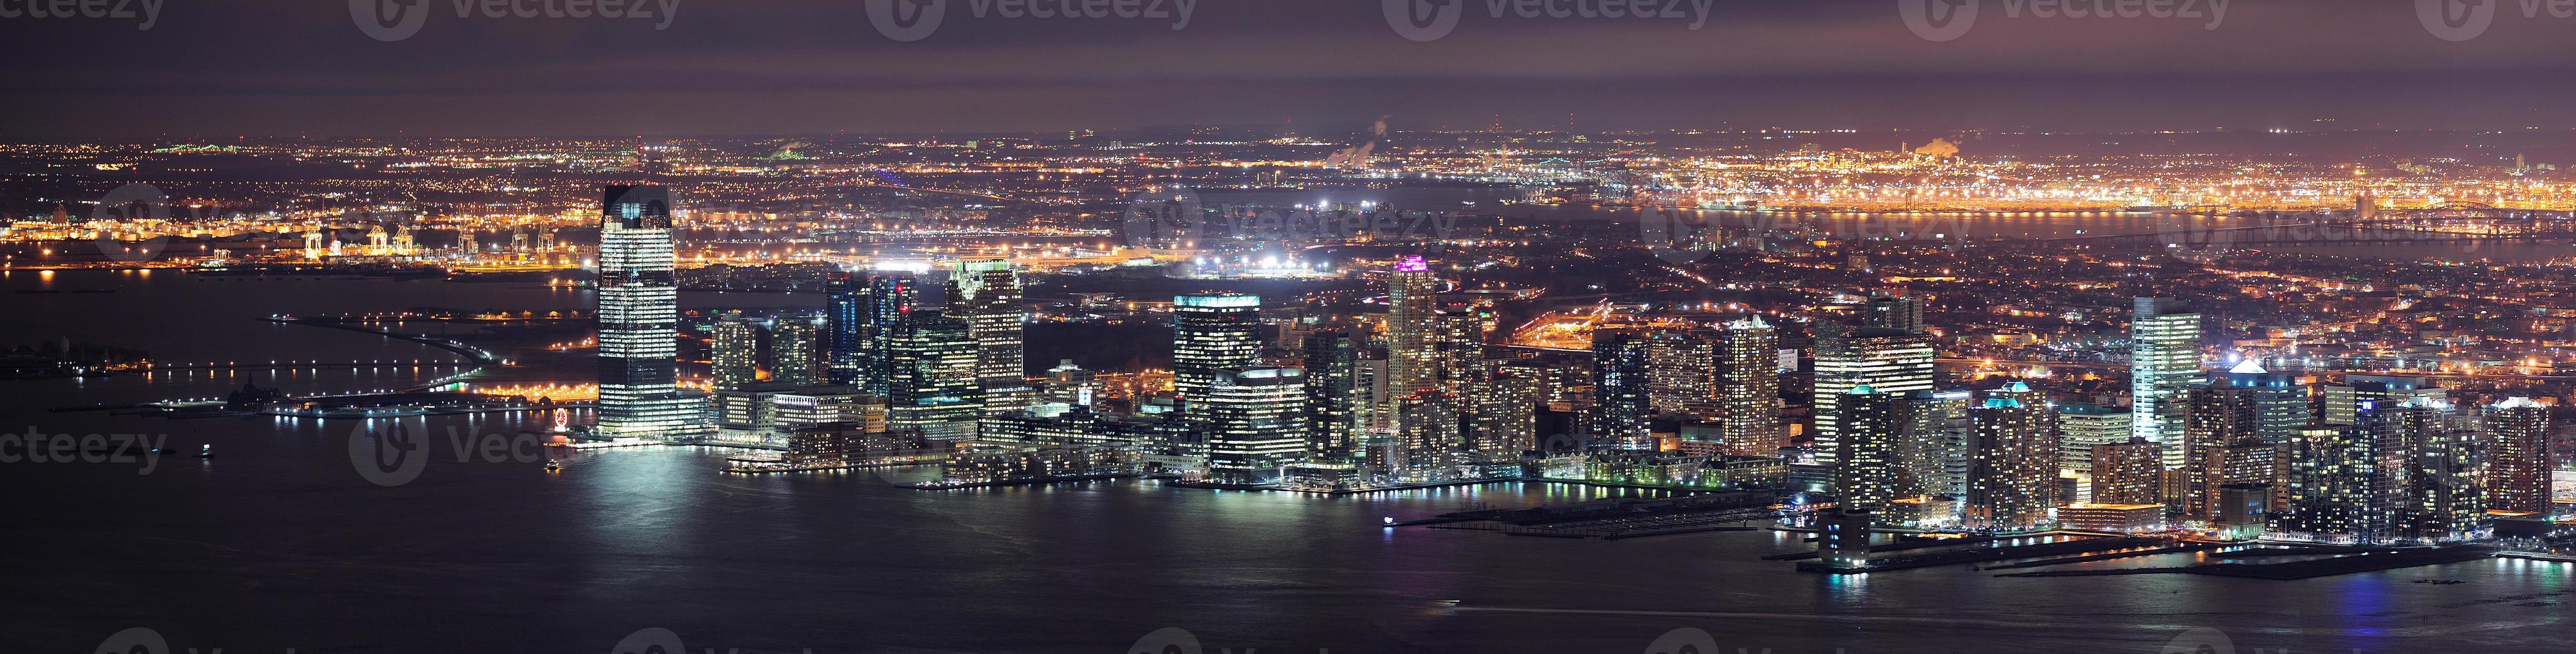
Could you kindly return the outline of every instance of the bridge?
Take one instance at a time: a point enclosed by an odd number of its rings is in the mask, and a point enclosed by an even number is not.
[[[2196,248],[2222,248],[2269,245],[2327,246],[2409,245],[2472,242],[2576,242],[2576,210],[2557,209],[2502,208],[2479,203],[2458,202],[2423,208],[2385,211],[2366,217],[2343,212],[2268,213],[2209,207],[2182,209],[2165,214],[2165,221],[2156,231],[1980,241],[1989,244],[2148,245],[2160,244]],[[2216,218],[2254,219],[2262,224],[2229,226],[2212,221]]]

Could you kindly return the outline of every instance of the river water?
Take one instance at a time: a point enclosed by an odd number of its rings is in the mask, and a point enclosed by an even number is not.
[[[250,379],[304,393],[404,385],[452,371],[431,365],[278,373],[268,371],[0,381],[11,432],[145,434],[183,452],[211,443],[219,456],[138,462],[0,463],[11,514],[0,650],[31,652],[91,651],[113,632],[138,626],[198,652],[606,652],[639,630],[659,627],[696,649],[795,652],[1121,652],[1157,629],[1185,629],[1209,652],[1641,652],[1672,629],[1699,628],[1728,652],[2157,652],[2181,638],[2226,637],[2237,651],[2552,652],[2576,636],[2567,599],[2574,567],[2497,560],[2288,582],[2182,576],[2003,578],[1957,566],[1842,577],[1800,573],[1759,556],[1807,548],[1792,535],[1731,531],[1601,542],[1379,525],[1458,510],[1581,501],[1607,492],[1548,485],[1507,485],[1349,497],[1183,489],[1136,481],[932,493],[900,487],[931,470],[749,477],[718,474],[726,450],[650,446],[560,454],[568,468],[549,475],[535,458],[479,450],[476,434],[514,434],[533,427],[508,418],[410,417],[403,428],[429,435],[427,467],[407,483],[384,487],[359,473],[347,443],[362,421],[255,418],[180,419],[46,410],[59,405],[211,395]],[[564,310],[588,305],[582,290],[426,281],[210,278],[171,271],[0,274],[12,319],[0,322],[0,344],[63,336],[151,350],[160,358],[454,358],[434,349],[360,333],[255,322],[269,312],[392,311],[421,305]],[[690,306],[739,305],[744,297],[689,294]],[[2183,555],[2072,566],[2173,565]],[[18,294],[49,288],[111,288],[115,293]]]

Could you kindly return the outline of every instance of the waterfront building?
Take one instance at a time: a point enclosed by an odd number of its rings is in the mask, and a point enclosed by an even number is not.
[[[1963,523],[1973,530],[2004,531],[2035,528],[2050,521],[2058,477],[2058,449],[2054,441],[2053,412],[2046,407],[2040,394],[2018,380],[2002,388],[1984,392],[1981,400],[1971,412],[1975,427],[1975,439],[1971,446],[1971,469]]]
[[[1457,399],[1438,389],[1430,389],[1396,399],[1397,428],[1396,436],[1401,458],[1392,471],[1403,481],[1438,481],[1450,478],[1462,460],[1459,455],[1464,446]]]
[[[1593,357],[1591,424],[1595,438],[1612,447],[1629,450],[1652,450],[1656,444],[1651,432],[1648,370],[1650,360],[1646,333],[1633,329],[1602,329],[1593,331],[1592,349]]]
[[[608,438],[684,439],[703,435],[712,429],[707,417],[707,401],[701,394],[681,392],[676,385],[678,303],[673,274],[672,208],[665,187],[612,185],[604,188],[595,311],[598,328],[597,348],[599,396],[596,435]]]
[[[1833,490],[1841,506],[1848,510],[1879,511],[1899,496],[1902,470],[1898,450],[1904,427],[1899,404],[1906,397],[1878,392],[1868,385],[1859,385],[1837,397],[1836,418],[1841,436],[1838,442],[1840,464],[1833,469]]]
[[[846,321],[832,327],[836,343],[852,343],[853,350],[845,355],[850,367],[842,370],[864,393],[887,395],[893,372],[890,352],[895,327],[919,306],[919,284],[911,274],[898,272],[887,272],[869,276],[857,285],[846,309],[837,301],[826,299],[832,305],[828,313],[835,319]]]
[[[1286,466],[1305,459],[1308,428],[1303,415],[1305,370],[1297,368],[1226,368],[1211,371],[1210,385],[1200,399],[1209,426],[1207,465],[1211,479],[1224,483],[1263,484],[1280,482]]]
[[[803,316],[787,316],[774,321],[770,341],[771,380],[800,385],[816,385],[824,383],[825,378],[819,349],[823,327],[812,318]]]
[[[968,440],[974,438],[976,422],[984,413],[980,384],[976,374],[978,348],[965,321],[949,317],[937,310],[913,310],[887,330],[889,424],[893,430],[918,430],[927,437],[944,440]]]
[[[2090,502],[2105,504],[2156,504],[2161,502],[2161,481],[2164,473],[2161,445],[2141,438],[2131,437],[2121,442],[2093,445],[2090,466]]]
[[[1388,308],[1385,326],[1388,355],[1388,394],[1379,397],[1399,398],[1440,386],[1438,352],[1440,335],[1435,323],[1439,306],[1437,294],[1442,282],[1430,270],[1428,263],[1421,256],[1408,256],[1396,262],[1388,277]]]
[[[1494,359],[1479,362],[1481,373],[1466,395],[1469,413],[1465,449],[1476,461],[1494,463],[1516,461],[1522,453],[1537,448],[1537,412],[1545,394],[1548,372],[1536,363],[1521,359]]]
[[[2061,473],[2081,479],[2089,479],[2094,469],[2093,457],[2096,446],[2130,442],[2132,438],[2131,416],[2128,411],[2090,403],[2063,403],[2055,405],[2060,451],[2059,466]],[[2093,502],[2088,489],[2072,500]]]
[[[1004,389],[1026,386],[1024,331],[1026,308],[1017,274],[1007,260],[968,260],[956,263],[949,280],[945,314],[968,323],[971,337],[978,345],[977,376],[987,388]]]
[[[2186,414],[2181,399],[2189,385],[2201,379],[2201,316],[2175,298],[2165,297],[2135,297],[2130,331],[2132,435],[2164,445],[2166,469],[2181,469],[2186,452],[2182,439]]]
[[[1203,412],[1190,408],[1193,402],[1206,397],[1217,371],[1226,369],[1259,367],[1263,344],[1260,338],[1259,310],[1261,302],[1259,296],[1238,294],[1181,295],[1173,301],[1173,387],[1182,404],[1183,414],[1195,420],[1204,416]]]
[[[1719,349],[1721,339],[1716,331],[1700,329],[1661,329],[1647,334],[1649,404],[1659,412],[1710,415],[1718,401],[1720,383]]]
[[[2552,514],[2552,473],[2554,465],[2549,452],[2550,416],[2547,408],[2527,398],[2515,397],[2488,407],[2482,423],[2491,455],[2486,484],[2489,508],[2501,511],[2531,513],[2546,517]]]
[[[1779,343],[1775,329],[1757,315],[1728,323],[1720,338],[1720,401],[1723,424],[1723,440],[1731,455],[1776,457],[1780,448],[1786,445],[1781,423],[1780,390],[1777,364]]]
[[[1301,348],[1303,364],[1306,371],[1304,413],[1308,426],[1308,456],[1313,460],[1327,462],[1348,462],[1358,455],[1357,439],[1363,425],[1361,414],[1367,407],[1359,402],[1364,394],[1357,392],[1358,370],[1366,344],[1347,329],[1327,328],[1307,334]]]
[[[1839,463],[1839,423],[1835,415],[1837,397],[1865,384],[1880,393],[1901,394],[1933,390],[1935,349],[1927,333],[1885,327],[1855,326],[1823,322],[1816,324],[1815,368],[1811,408],[1817,464],[1829,468]],[[1873,320],[1882,324],[1904,324],[1905,312],[1892,309]]]
[[[718,391],[738,389],[758,381],[760,328],[757,320],[735,314],[720,318],[713,327],[711,351],[711,386]]]

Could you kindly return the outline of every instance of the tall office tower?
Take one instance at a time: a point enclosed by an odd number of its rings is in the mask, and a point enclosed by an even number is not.
[[[1196,419],[1205,415],[1189,406],[1195,399],[1204,398],[1217,370],[1260,367],[1262,347],[1259,318],[1260,298],[1254,295],[1216,294],[1180,296],[1173,301],[1173,385],[1182,402],[1184,415]]]
[[[1301,411],[1305,400],[1305,371],[1298,368],[1224,368],[1210,371],[1209,386],[1197,401],[1208,416],[1208,466],[1212,478],[1223,483],[1257,484],[1278,482],[1283,467],[1306,459],[1308,428]]]
[[[2093,455],[2095,446],[2128,443],[2131,439],[2131,422],[2128,412],[2092,403],[2064,403],[2056,406],[2060,450],[2059,465],[2062,473],[2072,474],[2079,478],[2089,477],[2094,471]],[[2075,500],[2092,501],[2088,494]]]
[[[775,321],[771,336],[771,367],[773,380],[792,384],[808,386],[822,384],[824,376],[818,351],[823,327],[812,318],[801,316],[786,316]]]
[[[1649,392],[1650,405],[1658,411],[1673,413],[1689,412],[1706,415],[1718,400],[1720,377],[1718,348],[1720,339],[1715,331],[1696,329],[1664,329],[1648,332]]]
[[[2097,504],[2159,504],[2161,480],[2164,472],[2161,445],[2144,439],[2131,437],[2122,442],[2094,445],[2091,456],[2090,502]],[[2124,433],[2128,424],[2122,423]]]
[[[852,320],[858,345],[851,357],[856,367],[853,378],[862,393],[877,396],[888,396],[893,372],[890,352],[895,328],[918,307],[919,285],[913,276],[907,273],[890,272],[869,276],[856,291],[856,315]]]
[[[1862,315],[1860,325],[1864,327],[1917,333],[1926,332],[1923,307],[1921,299],[1883,290],[1873,292],[1861,309]]]
[[[1898,449],[1904,426],[1899,404],[1902,396],[1880,393],[1864,383],[1836,397],[1839,440],[1838,465],[1832,470],[1834,492],[1844,510],[1880,511],[1898,496],[1902,471]]]
[[[1594,389],[1591,420],[1593,432],[1598,439],[1614,447],[1629,450],[1651,450],[1657,447],[1651,433],[1648,369],[1650,365],[1647,338],[1642,331],[1631,329],[1606,329],[1593,331],[1592,349],[1594,358],[1592,382]]]
[[[2045,406],[2042,397],[2025,383],[2016,381],[2001,389],[1988,391],[1972,413],[1976,431],[1971,450],[1971,468],[1964,523],[1972,529],[2001,531],[2033,528],[2049,521],[2051,509],[2055,507],[2058,462],[2052,411]]]
[[[703,397],[680,392],[676,385],[677,294],[673,274],[672,214],[665,187],[612,185],[604,188],[595,313],[598,324],[597,352],[599,387],[597,434],[611,438],[670,438],[701,434],[709,429]]]
[[[1482,321],[1473,313],[1441,311],[1434,314],[1433,322],[1435,333],[1433,348],[1434,356],[1436,387],[1455,397],[1463,397],[1472,385],[1478,381],[1484,356]]]
[[[1396,435],[1402,454],[1402,465],[1396,468],[1400,476],[1410,481],[1431,481],[1450,478],[1460,462],[1459,453],[1464,447],[1456,398],[1432,388],[1399,398],[1395,401],[1397,421]]]
[[[1018,277],[1008,261],[1000,260],[958,261],[950,278],[945,314],[966,321],[979,350],[978,375],[988,387],[1005,388],[1026,386],[1024,333],[1025,311]]]
[[[886,331],[887,340],[889,428],[899,431],[918,430],[926,437],[947,440],[967,440],[975,437],[977,420],[985,413],[976,374],[979,349],[967,322],[946,316],[939,310],[913,310]]]
[[[2172,297],[2139,297],[2134,300],[2130,331],[2131,347],[2132,435],[2165,445],[2165,463],[2168,470],[2181,468],[2186,451],[2180,441],[2184,428],[2184,412],[2180,399],[2187,386],[2201,379],[2200,315]]]
[[[2272,444],[2287,446],[2294,438],[2296,431],[2318,422],[2312,403],[2313,389],[2293,374],[2269,372],[2256,359],[2246,359],[2224,373],[2211,374],[2209,382],[2212,386],[2230,388],[2244,394],[2251,411],[2250,434]]]
[[[1438,334],[1435,323],[1438,306],[1437,293],[1441,282],[1431,272],[1427,263],[1420,256],[1408,256],[1398,262],[1389,274],[1389,307],[1386,321],[1390,394],[1382,397],[1404,397],[1419,391],[1438,387]]]
[[[717,390],[736,390],[757,381],[760,326],[755,320],[737,315],[731,315],[718,320],[713,329],[712,359],[712,387]]]
[[[2551,512],[2553,463],[2550,457],[2548,436],[2550,421],[2548,409],[2527,398],[2515,397],[2490,406],[2483,422],[2491,454],[2487,486],[2489,508],[2504,511],[2532,513],[2547,517]]]
[[[1480,372],[1468,395],[1469,425],[1465,449],[1479,462],[1505,462],[1514,460],[1523,452],[1537,448],[1537,411],[1545,393],[1548,371],[1534,362],[1518,359],[1493,359],[1479,362]]]
[[[861,385],[862,371],[861,356],[865,348],[862,328],[866,294],[864,279],[845,270],[835,270],[827,274],[825,281],[825,320],[824,349],[828,383],[839,385]]]
[[[1834,415],[1836,397],[1864,384],[1882,393],[1899,394],[1933,390],[1934,362],[1937,352],[1927,333],[1890,328],[1821,323],[1816,324],[1815,365],[1812,411],[1813,415],[1815,454],[1818,463],[1829,468],[1836,464],[1839,453],[1838,423]]]
[[[2431,377],[2411,376],[2347,374],[2339,383],[2328,385],[2322,389],[2323,407],[2321,419],[2324,424],[2344,425],[2357,424],[2356,414],[2365,403],[2384,407],[2404,405],[2412,400],[2445,401],[2448,393]]]
[[[1757,315],[1729,323],[1721,334],[1720,360],[1720,401],[1723,414],[1723,437],[1730,454],[1772,457],[1785,445],[1781,419],[1778,368],[1778,336],[1773,327]]]
[[[1362,425],[1361,413],[1366,405],[1355,404],[1359,365],[1365,344],[1347,329],[1327,328],[1306,335],[1302,348],[1303,364],[1306,373],[1304,411],[1308,426],[1308,455],[1313,461],[1344,462],[1359,454],[1356,441]]]
[[[2402,536],[2425,541],[2443,542],[2484,538],[2490,530],[2486,491],[2478,484],[2475,456],[2475,432],[2435,427],[2420,435],[2409,472],[2407,502],[2403,509]]]

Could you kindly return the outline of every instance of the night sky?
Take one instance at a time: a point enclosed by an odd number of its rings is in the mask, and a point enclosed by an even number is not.
[[[2525,17],[2523,0],[2482,0],[2497,14],[2482,35],[2452,43],[2426,29],[2414,0],[2229,0],[2219,21],[2212,0],[2179,1],[2199,18],[2037,18],[2022,0],[1710,0],[1705,26],[1692,31],[1691,0],[1656,0],[1685,14],[1677,19],[1530,19],[1487,15],[1494,0],[1458,0],[1464,15],[1446,37],[1420,43],[1396,33],[1378,0],[1196,0],[1184,30],[1175,18],[1097,19],[975,17],[977,0],[948,0],[939,27],[920,41],[898,42],[871,26],[866,0],[680,0],[668,17],[605,19],[457,17],[457,0],[403,0],[430,13],[406,39],[371,38],[343,0],[166,0],[149,30],[141,18],[38,18],[24,15],[31,0],[1,0],[0,43],[12,60],[0,109],[0,136],[14,139],[418,135],[721,135],[1099,130],[1196,125],[1356,125],[1386,114],[1397,129],[1483,128],[1498,119],[1511,129],[1760,128],[2124,130],[2293,127],[2479,129],[2576,124],[2576,17]],[[1920,38],[1901,17],[1901,3],[1977,2],[1980,15],[1966,35],[1944,43]],[[2075,0],[2078,6],[2161,6],[2178,0]],[[140,14],[146,0],[90,0]],[[1175,0],[1128,0],[1173,13]],[[519,0],[535,10],[568,0]]]

